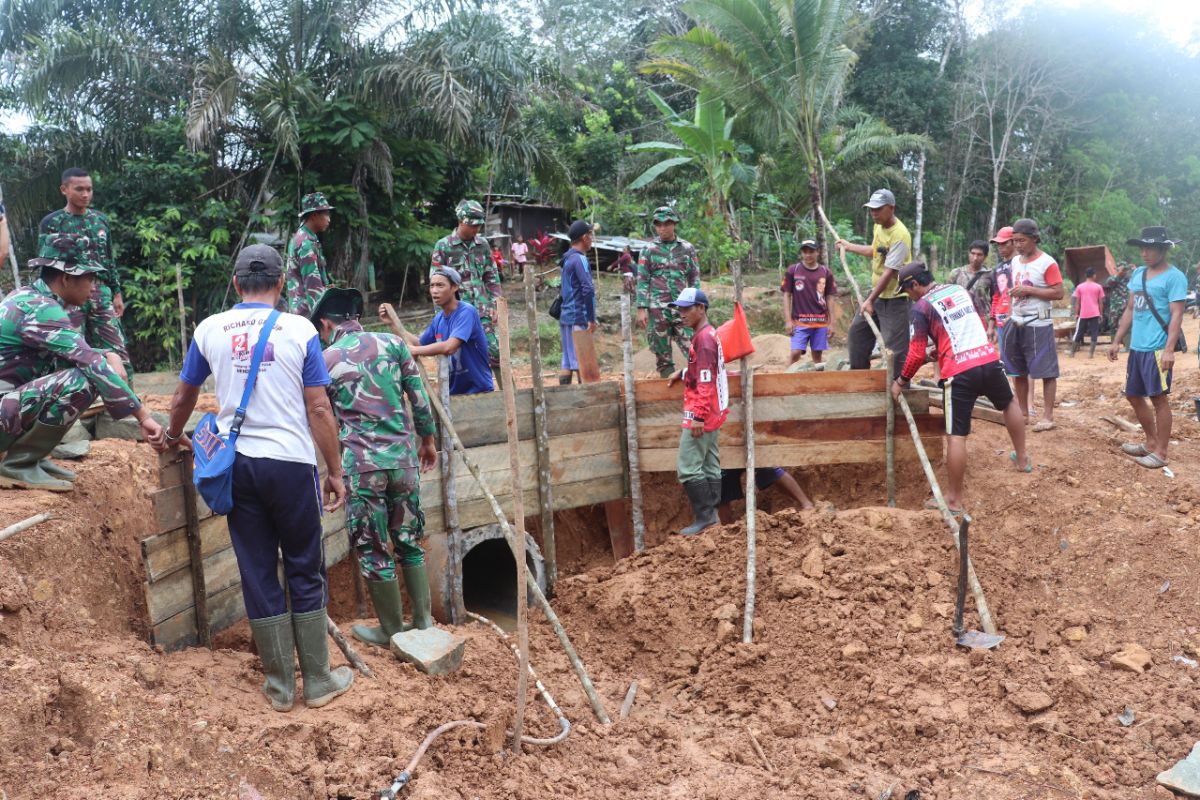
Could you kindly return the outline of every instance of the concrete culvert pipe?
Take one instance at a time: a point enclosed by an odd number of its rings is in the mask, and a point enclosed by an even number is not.
[[[430,579],[433,616],[440,622],[447,623],[451,621],[451,608],[456,604],[460,612],[460,621],[465,620],[464,609],[481,614],[509,630],[515,625],[516,605],[516,577],[513,556],[498,523],[463,531],[459,547],[461,586],[453,586],[446,535],[442,532],[431,533],[424,543]],[[541,589],[545,592],[546,580],[544,559],[534,539],[526,533],[527,567]]]

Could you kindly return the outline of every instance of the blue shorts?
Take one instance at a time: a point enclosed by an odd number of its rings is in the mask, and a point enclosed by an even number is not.
[[[572,330],[586,330],[586,326],[573,325],[560,323],[560,334],[562,355],[561,360],[561,370],[580,370],[574,343]]]
[[[1032,325],[1022,326],[1011,320],[1003,328],[1004,341],[1001,351],[1004,368],[1008,375],[1014,377],[1026,377],[1034,379],[1055,379],[1059,377],[1059,368],[1054,330],[1052,325]]]
[[[1131,350],[1128,355],[1126,384],[1124,392],[1127,397],[1153,397],[1170,393],[1172,378],[1172,370],[1163,371],[1160,366],[1161,351],[1141,351]]]
[[[803,352],[810,348],[815,352],[828,350],[828,327],[804,327],[797,325],[793,330],[791,340],[791,351],[796,352]]]

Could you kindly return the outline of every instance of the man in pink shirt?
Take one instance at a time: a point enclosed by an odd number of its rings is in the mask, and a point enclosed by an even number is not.
[[[1078,319],[1070,351],[1072,358],[1086,335],[1090,336],[1091,342],[1088,358],[1094,357],[1099,331],[1105,290],[1095,279],[1096,272],[1094,268],[1088,267],[1085,271],[1085,281],[1077,286],[1073,293],[1073,313]]]

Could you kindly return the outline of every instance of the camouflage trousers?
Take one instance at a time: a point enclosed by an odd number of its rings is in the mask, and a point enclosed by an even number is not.
[[[489,313],[481,312],[481,324],[487,341],[489,366],[496,371],[499,367],[499,349],[498,340],[495,330],[495,325]]]
[[[361,574],[369,581],[395,581],[395,561],[388,548],[389,537],[403,564],[410,565],[423,563],[423,555],[417,543],[424,537],[424,516],[420,504],[418,468],[414,467],[346,474],[347,498],[347,522],[352,546],[358,555]]]
[[[661,377],[669,377],[675,369],[672,348],[672,341],[676,342],[683,353],[687,354],[693,331],[682,322],[677,311],[667,308],[649,308],[649,323],[647,333],[648,344],[656,359],[656,367]]]
[[[99,282],[95,282],[90,299],[82,307],[71,307],[68,313],[73,326],[83,334],[86,341],[95,349],[102,352],[112,351],[116,353],[123,363],[130,364],[126,338],[122,325],[113,305],[113,293],[111,288]]]
[[[49,374],[14,388],[7,388],[6,384],[0,386],[0,450],[4,450],[28,431],[38,422],[54,426],[67,426],[73,423],[85,409],[89,407],[96,396],[96,392],[79,369],[72,368]]]

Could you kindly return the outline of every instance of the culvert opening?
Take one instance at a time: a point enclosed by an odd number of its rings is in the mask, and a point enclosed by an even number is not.
[[[505,538],[484,540],[470,549],[462,559],[462,586],[464,608],[488,618],[506,630],[515,630],[517,607],[515,561]],[[527,559],[527,568],[536,576],[534,559],[530,555]]]

